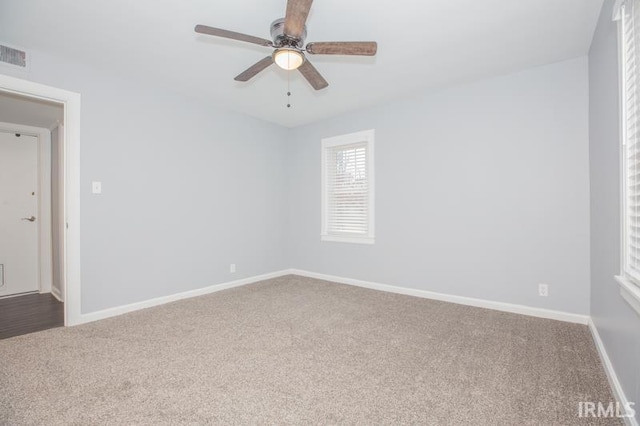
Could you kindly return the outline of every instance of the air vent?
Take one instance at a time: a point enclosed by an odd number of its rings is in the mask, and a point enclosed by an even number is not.
[[[24,51],[4,45],[0,45],[0,63],[6,64],[25,69],[27,68],[27,53]]]

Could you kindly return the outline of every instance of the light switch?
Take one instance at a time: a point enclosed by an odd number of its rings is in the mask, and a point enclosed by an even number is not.
[[[101,194],[101,182],[95,181],[93,181],[92,184],[92,193],[95,194]]]

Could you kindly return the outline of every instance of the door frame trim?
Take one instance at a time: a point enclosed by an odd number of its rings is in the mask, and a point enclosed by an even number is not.
[[[64,276],[65,326],[71,326],[81,323],[81,274],[80,251],[80,137],[81,115],[81,94],[5,75],[0,74],[0,90],[26,97],[47,100],[62,104],[64,111],[64,140],[63,147],[64,169],[63,178],[64,220],[66,227],[66,231],[63,235],[64,241]]]
[[[5,122],[0,122],[0,132],[9,133],[19,133],[25,135],[37,137],[37,189],[38,193],[37,202],[37,243],[38,251],[37,255],[38,267],[38,292],[43,293],[51,293],[53,276],[52,253],[52,220],[51,207],[52,203],[51,194],[51,133],[48,129]]]

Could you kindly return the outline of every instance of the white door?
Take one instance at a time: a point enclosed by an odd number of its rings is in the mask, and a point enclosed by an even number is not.
[[[38,141],[36,137],[11,133],[0,132],[0,296],[36,291],[39,290],[38,239],[38,224],[36,216],[38,209],[37,183],[38,179]]]

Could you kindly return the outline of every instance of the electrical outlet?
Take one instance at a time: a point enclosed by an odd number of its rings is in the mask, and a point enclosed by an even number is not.
[[[539,292],[539,296],[546,297],[548,296],[548,285],[542,283],[538,285]]]
[[[230,273],[235,273],[236,271],[236,264],[230,264],[230,265],[229,269]]]

